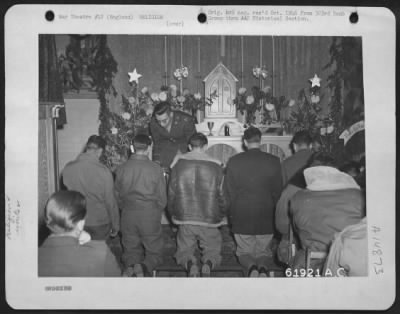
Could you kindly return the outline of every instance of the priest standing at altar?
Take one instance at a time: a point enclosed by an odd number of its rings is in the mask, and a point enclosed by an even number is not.
[[[153,141],[153,145],[152,160],[158,162],[164,169],[169,168],[176,155],[188,152],[188,143],[189,139],[196,131],[194,120],[190,115],[180,111],[173,111],[169,103],[167,102],[161,102],[155,106],[152,119],[150,123],[150,131]]]

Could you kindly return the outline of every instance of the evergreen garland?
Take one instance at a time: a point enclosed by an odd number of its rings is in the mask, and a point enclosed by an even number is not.
[[[97,48],[97,52],[94,59],[93,74],[93,79],[100,104],[98,120],[100,121],[99,130],[99,135],[105,138],[108,145],[110,140],[107,136],[111,127],[111,121],[109,118],[112,114],[109,107],[109,103],[108,99],[109,95],[117,96],[116,90],[113,84],[113,80],[114,76],[117,72],[117,64],[107,44],[107,39],[106,35],[99,35]],[[109,152],[106,148],[100,160],[108,166],[111,166],[109,162]]]

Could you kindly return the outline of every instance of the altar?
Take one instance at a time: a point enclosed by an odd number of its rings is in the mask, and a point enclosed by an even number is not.
[[[244,150],[242,137],[247,126],[238,119],[236,106],[233,100],[235,99],[238,79],[233,75],[226,66],[220,63],[204,78],[205,92],[205,97],[212,100],[210,106],[206,107],[205,114],[205,119],[196,125],[196,130],[208,136],[208,148],[207,153],[215,158],[219,159],[225,165],[230,157]],[[292,136],[282,135],[278,135],[271,130],[281,129],[281,124],[277,122],[269,125],[255,125],[263,133],[261,141],[261,150],[272,154],[278,157],[281,161],[291,155],[289,146]]]
[[[214,157],[220,159],[226,166],[226,163],[231,156],[244,151],[242,136],[208,136],[208,148],[207,153]],[[289,147],[292,136],[286,136],[262,135],[261,142],[261,150],[272,154],[278,157],[281,161],[290,156],[291,154],[290,147]]]

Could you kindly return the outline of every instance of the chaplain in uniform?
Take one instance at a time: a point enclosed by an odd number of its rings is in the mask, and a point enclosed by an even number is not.
[[[196,131],[194,120],[191,116],[183,112],[171,110],[170,104],[167,102],[161,102],[155,106],[153,116],[150,125],[150,132],[154,143],[153,145],[152,160],[158,162],[164,170],[168,169],[177,154],[187,153],[188,149],[188,145],[189,139]]]

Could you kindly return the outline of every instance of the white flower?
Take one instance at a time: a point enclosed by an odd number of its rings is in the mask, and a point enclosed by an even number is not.
[[[143,87],[141,91],[143,95],[144,94],[148,92],[148,88],[147,87]]]
[[[176,91],[177,90],[177,86],[173,84],[172,83],[169,87],[171,90],[175,90]]]
[[[201,98],[201,94],[198,92],[194,94],[194,98],[197,100],[200,100]]]
[[[118,134],[118,129],[114,127],[110,129],[111,133],[115,135],[116,134]]]
[[[177,80],[182,80],[182,75],[180,70],[179,68],[174,71],[174,75]]]
[[[164,92],[160,92],[158,96],[160,101],[166,101],[167,99],[167,93],[163,91]]]
[[[262,90],[265,94],[269,93],[271,91],[271,87],[269,86],[265,86]]]
[[[241,87],[241,89],[240,87],[238,93],[241,95],[245,94],[247,90],[246,89],[245,87]]]
[[[320,134],[323,136],[326,134],[327,128],[321,128],[320,130]]]
[[[262,70],[261,73],[262,78],[265,79],[267,78],[268,74],[269,73],[265,70]]]
[[[331,134],[334,130],[334,126],[332,125],[331,125],[327,127],[326,130],[327,134]]]
[[[189,95],[190,93],[189,89],[186,88],[184,89],[182,94],[185,96]]]
[[[134,104],[136,100],[135,97],[131,96],[127,98],[129,99],[128,100],[129,104],[133,105]]]
[[[265,105],[265,109],[269,111],[273,111],[275,109],[275,105],[271,103],[266,103]]]
[[[253,70],[253,74],[256,78],[260,78],[259,77],[261,71],[261,68],[257,67],[254,67]]]
[[[124,112],[122,115],[123,119],[128,120],[131,118],[131,114],[127,112]]]
[[[247,96],[246,100],[246,104],[250,105],[253,104],[255,99],[254,98],[252,95],[248,95],[250,96]]]
[[[320,96],[318,95],[311,95],[311,103],[316,104],[317,102],[318,104],[320,100]]]
[[[183,103],[185,101],[185,97],[183,96],[179,96],[178,95],[177,100],[179,103]]]
[[[188,68],[187,67],[183,67],[182,66],[181,71],[182,76],[186,78],[188,75]]]
[[[159,95],[156,93],[152,93],[150,96],[151,98],[154,102],[159,101]]]
[[[288,104],[289,107],[291,107],[295,105],[295,100],[294,99],[290,99],[289,103]]]

